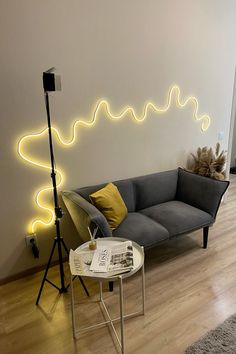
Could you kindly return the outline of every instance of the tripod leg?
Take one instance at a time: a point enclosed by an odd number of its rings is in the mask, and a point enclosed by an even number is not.
[[[49,268],[51,261],[55,248],[56,244],[56,240],[55,239],[53,245],[50,255],[46,268],[42,282],[40,288],[36,302],[36,305],[38,305],[40,298],[43,287],[46,279]]]
[[[82,278],[82,277],[76,275],[76,276],[73,277],[72,281],[74,281],[76,277],[78,277],[80,281],[80,282],[84,289],[87,296],[89,297],[90,295],[84,282]],[[72,285],[69,283],[66,288],[67,289]]]
[[[87,296],[90,296],[86,286],[82,278],[83,277],[78,276],[81,284],[84,289],[85,292]],[[65,243],[63,238],[61,238],[61,241],[64,248],[68,255],[69,255],[69,252],[67,247]],[[70,285],[71,284],[67,285],[70,286]]]
[[[60,225],[59,220],[57,217],[55,221],[56,229],[56,240],[58,248],[59,264],[60,274],[61,282],[61,286],[60,293],[66,292],[67,290],[65,286],[64,280],[64,276],[63,259],[62,254],[61,241],[63,240],[60,235]]]
[[[78,276],[81,284],[84,289],[85,292],[87,296],[91,296],[90,295],[86,286],[82,278],[83,277]],[[61,238],[61,241],[64,248],[68,255],[69,255],[69,251],[65,243],[63,238]],[[70,285],[70,284],[66,287],[68,288]]]
[[[90,295],[88,291],[86,286],[85,285],[83,280],[82,277],[78,276],[81,284],[82,285],[87,296],[89,297]]]
[[[61,238],[61,241],[64,248],[67,254],[69,255],[69,251],[65,243],[63,238]]]

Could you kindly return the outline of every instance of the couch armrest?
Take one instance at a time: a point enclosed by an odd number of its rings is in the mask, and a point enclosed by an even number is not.
[[[176,198],[178,200],[191,205],[204,211],[208,213],[215,219],[220,205],[221,200],[223,196],[229,185],[229,181],[222,181],[216,180],[198,175],[179,168],[178,173],[178,178]]]
[[[72,191],[62,191],[62,198],[79,234],[83,241],[87,241],[90,239],[88,231],[88,227],[91,223],[96,225],[99,229],[101,236],[108,237],[112,236],[112,232],[106,219],[102,213],[93,205],[86,200],[78,194]]]

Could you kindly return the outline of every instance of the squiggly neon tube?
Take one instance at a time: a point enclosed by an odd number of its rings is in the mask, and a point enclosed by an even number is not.
[[[93,126],[98,118],[99,113],[103,108],[108,118],[117,120],[129,115],[137,122],[143,122],[147,117],[149,111],[153,111],[158,114],[162,114],[168,111],[172,102],[175,93],[175,103],[178,108],[183,108],[188,104],[193,104],[193,118],[197,121],[202,121],[201,127],[202,131],[206,131],[209,127],[211,122],[209,115],[205,114],[198,116],[198,109],[199,106],[197,98],[193,96],[190,96],[183,100],[180,99],[180,89],[178,85],[173,85],[168,92],[166,104],[162,107],[157,106],[151,102],[147,102],[144,106],[142,114],[139,117],[135,112],[134,108],[130,106],[125,107],[119,114],[115,114],[111,111],[109,103],[105,100],[98,101],[93,112],[91,120],[84,120],[80,119],[75,121],[72,126],[70,138],[66,139],[63,139],[58,129],[52,127],[52,132],[58,140],[60,144],[67,147],[73,144],[76,140],[76,128],[80,126],[89,127]],[[48,170],[52,170],[49,164],[42,163],[28,156],[24,151],[24,147],[34,139],[42,136],[47,133],[48,128],[46,128],[39,133],[26,135],[19,140],[18,147],[18,152],[21,158],[32,165]],[[47,207],[42,203],[41,198],[42,194],[52,190],[52,187],[43,187],[36,193],[35,201],[39,208],[49,213],[49,221],[44,221],[40,219],[33,220],[31,224],[31,232],[35,233],[36,226],[39,224],[46,226],[50,226],[53,222],[55,217],[53,208]],[[63,173],[57,169],[55,171],[59,177],[57,184],[58,187],[63,184]]]

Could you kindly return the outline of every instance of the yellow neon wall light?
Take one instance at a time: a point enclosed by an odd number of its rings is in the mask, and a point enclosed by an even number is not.
[[[197,121],[201,121],[201,127],[202,131],[206,131],[209,127],[211,122],[209,115],[205,114],[198,116],[198,109],[199,106],[197,98],[193,96],[190,96],[183,100],[180,99],[180,87],[174,84],[169,90],[166,104],[162,107],[157,107],[153,102],[148,102],[144,105],[143,112],[140,116],[136,115],[134,108],[129,106],[125,107],[120,113],[116,114],[112,113],[109,104],[106,100],[99,100],[96,105],[90,120],[84,120],[80,119],[75,121],[72,126],[71,133],[71,137],[67,140],[62,138],[59,130],[52,126],[52,133],[54,134],[54,138],[58,139],[59,143],[65,147],[71,146],[76,140],[76,128],[80,126],[88,127],[92,127],[95,123],[101,110],[104,110],[108,118],[115,120],[117,120],[129,115],[137,122],[142,122],[147,118],[148,112],[152,110],[158,114],[164,113],[168,111],[174,98],[177,108],[183,108],[188,104],[192,104],[193,108],[193,118]],[[51,165],[36,160],[25,153],[25,146],[33,141],[33,139],[44,136],[47,132],[48,128],[44,128],[40,133],[26,135],[21,138],[18,144],[18,152],[21,158],[32,165],[47,170],[51,170]],[[33,220],[31,223],[31,232],[35,232],[37,225],[50,226],[54,220],[54,211],[52,206],[46,206],[42,201],[42,194],[51,190],[52,190],[52,187],[43,187],[36,193],[35,201],[39,208],[43,210],[49,214],[48,220],[46,221],[39,219]],[[58,177],[57,184],[58,187],[62,185],[64,177],[62,171],[55,169]]]

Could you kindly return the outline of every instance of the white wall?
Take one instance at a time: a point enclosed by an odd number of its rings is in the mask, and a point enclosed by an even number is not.
[[[70,149],[63,149],[55,142],[57,164],[65,171],[66,179],[63,188],[67,188],[138,175],[185,165],[187,156],[200,145],[215,145],[220,131],[224,132],[222,147],[227,148],[228,141],[234,70],[236,59],[235,22],[236,4],[234,0],[181,0],[177,1],[165,0],[119,0],[82,1],[76,0],[25,0],[21,1],[1,0],[0,5],[1,67],[1,99],[1,173],[2,199],[1,216],[0,279],[44,263],[48,257],[55,229],[38,228],[37,232],[41,254],[39,260],[34,260],[23,242],[29,221],[36,216],[48,217],[34,206],[32,199],[39,186],[50,184],[50,178],[48,174],[23,162],[16,153],[17,142],[23,134],[40,131],[47,124],[42,89],[42,72],[52,66],[56,66],[62,77],[62,92],[54,94],[51,100],[52,118],[65,137],[69,135],[71,123],[78,117],[90,118],[97,98],[107,98],[115,113],[129,103],[140,113],[145,102],[150,99],[161,106],[165,101],[168,88],[173,83],[179,84],[185,97],[191,93],[199,99],[199,113],[208,113],[213,118],[210,128],[205,134],[200,131],[200,123],[193,120],[191,105],[181,111],[172,107],[169,112],[161,117],[151,113],[143,124],[134,124],[130,117],[117,122],[109,121],[102,113],[93,129],[80,129],[78,142]],[[62,227],[66,242],[71,248],[79,242],[67,215],[62,221]],[[29,148],[30,153],[44,159],[48,159],[47,139]]]
[[[234,119],[234,124],[232,140],[232,147],[231,156],[230,167],[236,167],[236,120],[233,116],[232,119]]]

